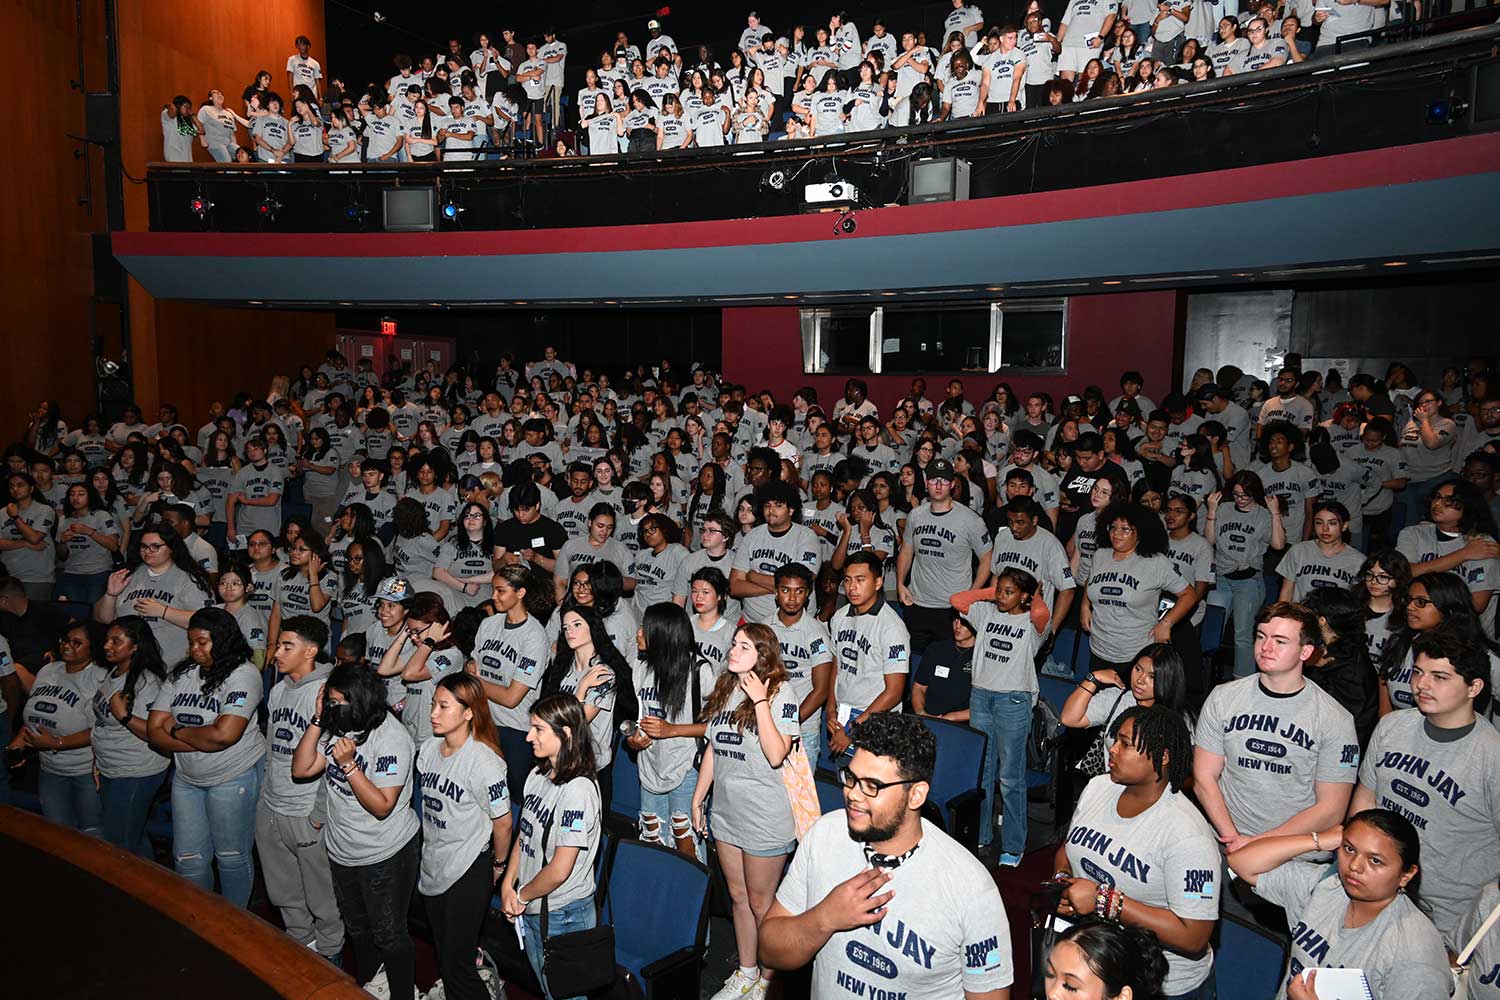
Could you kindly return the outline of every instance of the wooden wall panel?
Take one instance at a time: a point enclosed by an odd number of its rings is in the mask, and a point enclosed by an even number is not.
[[[46,110],[29,98],[0,103],[0,128],[8,138],[12,155],[6,157],[4,193],[0,198],[0,232],[4,238],[4,267],[0,269],[0,295],[7,304],[6,327],[0,343],[0,444],[19,438],[30,412],[42,398],[57,398],[71,422],[92,408],[92,381],[89,373],[88,302],[92,289],[90,233],[104,227],[103,200],[96,200],[92,216],[77,201],[85,192],[85,161],[73,156],[81,146],[66,135],[84,133],[83,95],[67,86],[78,73],[74,4],[50,0],[7,0],[0,4],[0,60],[13,67],[46,67]],[[103,66],[96,47],[86,51],[90,65],[87,82],[90,87],[103,87]],[[99,153],[91,152],[96,199],[102,199]]]
[[[312,54],[327,70],[323,0],[155,0],[148,4],[120,5],[122,154],[128,172],[143,178],[147,163],[162,160],[161,106],[179,93],[199,104],[216,87],[238,108],[239,95],[260,69],[271,71],[275,88],[285,96],[285,63],[294,50],[293,39],[303,33],[313,42]],[[131,280],[130,293],[136,398],[149,413],[163,400],[176,403],[183,414],[197,418],[208,401],[241,390],[263,394],[271,375],[319,357],[333,345],[333,314],[265,312],[158,302]],[[127,229],[148,229],[148,206],[144,187],[126,185]],[[233,274],[225,274],[225,298],[233,298]],[[196,158],[208,161],[206,151],[195,145]]]

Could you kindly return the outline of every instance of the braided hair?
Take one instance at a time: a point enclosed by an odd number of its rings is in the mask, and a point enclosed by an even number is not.
[[[1172,791],[1181,791],[1191,773],[1193,754],[1192,738],[1185,721],[1179,713],[1161,704],[1154,704],[1148,707],[1135,706],[1123,712],[1110,728],[1110,740],[1116,739],[1125,722],[1135,720],[1132,741],[1135,748],[1150,759],[1158,777],[1165,776]]]

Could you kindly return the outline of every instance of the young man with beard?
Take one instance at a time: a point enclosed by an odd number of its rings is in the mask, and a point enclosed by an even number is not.
[[[879,712],[859,725],[854,735],[855,754],[840,773],[847,809],[828,813],[812,827],[796,853],[760,931],[760,959],[772,968],[796,969],[814,960],[812,997],[843,996],[853,983],[895,995],[1008,1000],[1013,976],[1007,918],[993,879],[972,855],[919,814],[929,794],[937,743],[920,718]]]

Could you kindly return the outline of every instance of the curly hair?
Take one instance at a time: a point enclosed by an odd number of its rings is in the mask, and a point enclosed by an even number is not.
[[[1158,777],[1165,777],[1173,791],[1180,791],[1191,774],[1193,755],[1192,736],[1181,714],[1163,705],[1154,704],[1150,706],[1135,706],[1124,711],[1112,725],[1109,734],[1111,740],[1117,739],[1125,722],[1134,720],[1132,746],[1151,761]]]
[[[922,720],[912,715],[881,712],[872,714],[855,728],[852,738],[853,746],[876,756],[895,760],[902,780],[931,782],[937,754],[937,738]]]

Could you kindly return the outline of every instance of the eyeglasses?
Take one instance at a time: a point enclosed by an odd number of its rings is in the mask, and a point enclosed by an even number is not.
[[[1434,606],[1434,602],[1430,598],[1417,596],[1408,597],[1407,605],[1414,608],[1423,609]]]
[[[1114,524],[1109,526],[1108,530],[1110,534],[1135,534],[1136,530],[1133,526],[1126,524]]]
[[[1464,505],[1462,500],[1453,494],[1433,494],[1431,499],[1433,503],[1453,508],[1462,508]]]
[[[592,591],[593,587],[591,582],[587,580],[572,581],[571,588],[575,590],[585,590]]]
[[[857,788],[864,795],[868,797],[878,796],[883,790],[890,787],[915,783],[918,779],[905,779],[896,781],[884,782],[872,778],[856,776],[847,767],[839,770],[839,779],[844,788],[849,789]]]
[[[1365,573],[1358,578],[1362,581],[1384,585],[1392,583],[1396,580],[1392,575],[1384,573]]]
[[[169,547],[166,543],[156,542],[158,543],[151,543],[141,542],[138,547],[140,551],[153,553]]]

